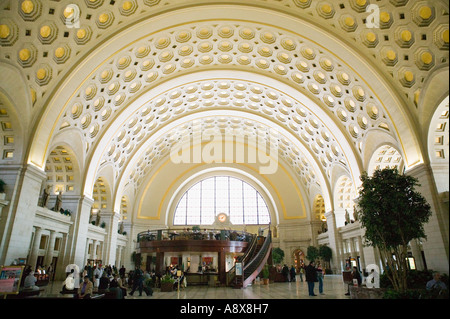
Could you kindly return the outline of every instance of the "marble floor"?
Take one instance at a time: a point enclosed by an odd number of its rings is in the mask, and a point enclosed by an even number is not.
[[[153,296],[146,296],[145,292],[141,297],[137,291],[133,296],[127,296],[126,299],[182,299],[186,300],[193,299],[239,299],[243,300],[260,299],[334,299],[350,299],[350,297],[345,295],[347,291],[347,287],[343,282],[341,275],[326,275],[324,279],[324,294],[320,295],[318,291],[318,283],[316,283],[314,292],[318,296],[309,296],[307,282],[301,282],[298,277],[296,282],[272,283],[265,285],[261,283],[257,283],[244,289],[235,289],[228,287],[188,286],[180,291],[166,292],[161,292],[160,289],[154,289]],[[59,292],[62,286],[62,282],[55,281],[49,284],[40,295],[42,297],[50,297],[61,298]]]

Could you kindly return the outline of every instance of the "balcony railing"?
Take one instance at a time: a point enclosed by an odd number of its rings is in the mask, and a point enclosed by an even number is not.
[[[163,229],[154,229],[141,232],[137,236],[137,246],[141,242],[145,241],[164,240],[222,240],[239,241],[250,242],[255,235],[244,231],[216,229],[212,228],[203,228],[194,230],[185,228],[167,228]]]

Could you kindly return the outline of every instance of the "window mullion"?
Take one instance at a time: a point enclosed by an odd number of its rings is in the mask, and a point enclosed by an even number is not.
[[[200,210],[200,226],[202,223],[202,195],[203,185],[203,181],[201,181],[200,184],[200,204],[199,202]]]
[[[258,193],[255,189],[256,203],[256,207],[257,217],[256,215],[257,219],[257,223],[258,225],[260,224],[259,221],[259,210],[258,197]]]
[[[228,181],[228,186],[227,184],[228,192],[228,215],[230,219],[231,217],[230,201],[230,178],[229,175],[227,179]]]
[[[243,224],[245,224],[245,206],[244,189],[244,183],[241,179],[242,187],[241,186],[242,197],[242,212],[243,220]]]
[[[187,213],[188,209],[188,205],[189,191],[187,191],[186,194],[186,202],[185,217],[185,225],[188,225],[188,215]]]

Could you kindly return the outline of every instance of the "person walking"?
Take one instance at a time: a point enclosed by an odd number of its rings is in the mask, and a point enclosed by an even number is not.
[[[308,290],[309,296],[318,296],[314,294],[314,283],[318,281],[317,278],[317,272],[316,270],[314,261],[311,261],[307,267],[305,269],[305,273],[306,281],[308,285]]]
[[[295,282],[296,280],[296,270],[294,266],[292,265],[291,264],[290,273],[290,280],[291,282]]]
[[[323,295],[323,287],[324,271],[319,261],[317,264],[316,270],[317,272],[317,277],[319,285],[319,293]]]
[[[139,296],[142,296],[143,286],[143,273],[141,269],[140,269],[137,265],[133,275],[133,287],[130,293],[130,296],[134,296],[133,295],[136,289],[140,290],[139,291]]]

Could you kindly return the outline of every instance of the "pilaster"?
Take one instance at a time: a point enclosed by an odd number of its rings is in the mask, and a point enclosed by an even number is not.
[[[8,180],[14,181],[14,187],[6,193],[11,196],[10,206],[6,214],[2,214],[2,220],[1,227],[3,232],[1,239],[0,249],[2,252],[0,263],[7,265],[11,264],[15,259],[27,256],[30,245],[34,219],[42,183],[46,177],[46,173],[32,165],[27,165],[23,170],[22,167],[7,168],[6,172]]]
[[[69,235],[68,242],[68,254],[70,251],[70,258],[69,263],[78,265],[80,269],[83,269],[86,263],[86,256],[85,251],[88,229],[91,207],[93,203],[93,199],[86,196],[82,196],[79,201],[78,208],[77,206],[76,214],[72,214],[72,220],[73,224]]]
[[[107,212],[101,211],[102,220],[105,222],[106,226],[105,228],[107,233],[104,244],[105,251],[104,252],[105,259],[104,262],[105,265],[114,265],[116,260],[116,255],[118,227],[118,223],[120,218],[120,214],[113,212]]]
[[[442,212],[436,185],[432,171],[429,165],[421,164],[409,170],[405,173],[418,179],[420,186],[416,186],[416,190],[422,194],[430,205],[432,213],[428,223],[424,225],[424,228],[427,239],[423,241],[423,248],[428,269],[448,273],[449,269],[449,234],[447,224],[448,226],[448,212]]]
[[[327,224],[327,231],[329,238],[330,247],[333,253],[332,256],[332,261],[331,265],[333,273],[339,273],[342,271],[343,267],[341,255],[342,247],[340,236],[336,226],[336,219],[333,211],[325,213]]]

